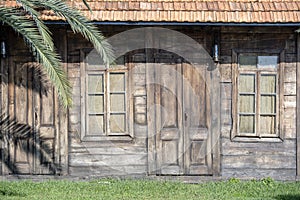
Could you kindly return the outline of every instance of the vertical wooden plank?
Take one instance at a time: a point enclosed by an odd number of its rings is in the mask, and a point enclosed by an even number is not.
[[[2,116],[1,120],[3,120],[4,116],[5,117],[7,116],[3,114],[8,112],[8,65],[7,60],[9,59],[4,59],[0,58],[1,70],[1,116]],[[0,172],[3,176],[4,175],[8,173],[8,170],[6,166],[6,162],[5,162],[8,158],[8,144],[4,137],[3,141],[2,139],[1,142],[1,150],[2,148],[1,155],[0,155],[2,159],[0,161],[1,166],[1,170]],[[2,135],[6,135],[7,133],[6,131],[2,133]],[[5,124],[1,125],[3,126],[3,127],[7,125]],[[2,126],[1,129],[3,130]]]
[[[178,162],[180,169],[179,173],[182,174],[184,174],[184,151],[187,149],[184,149],[184,138],[183,133],[184,135],[183,120],[183,107],[182,103],[183,99],[183,75],[182,77],[183,69],[183,63],[181,59],[179,59],[175,62],[177,62],[176,67],[176,78],[177,86],[176,90],[177,94],[176,96],[177,100],[177,117],[178,129],[180,134],[178,140],[178,149],[179,147],[178,154]]]
[[[126,119],[128,122],[128,133],[133,139],[134,137],[134,126],[133,122],[134,116],[134,105],[133,107],[134,99],[133,101],[134,97],[133,92],[134,84],[132,79],[133,75],[133,64],[129,54],[125,59],[125,66],[127,66],[128,70],[126,78],[127,78],[127,95],[126,93],[127,99],[127,119]]]
[[[153,83],[155,84],[154,93],[155,116],[154,118],[155,120],[155,144],[156,160],[155,158],[156,166],[156,173],[161,174],[161,169],[162,163],[163,157],[162,159],[163,153],[161,137],[161,127],[161,104],[160,106],[161,101],[160,96],[161,98],[161,83],[160,85],[161,76],[160,78],[161,72],[161,68],[156,66],[154,63],[154,70],[153,68],[155,75],[155,79]]]
[[[186,89],[187,87],[188,89],[191,84],[189,82],[189,77],[191,77],[191,72],[189,64],[183,63],[182,75],[183,77],[183,98],[182,102],[183,112],[183,123],[184,143],[184,158],[185,156],[184,163],[184,172],[185,174],[189,174],[190,172],[189,168],[191,164],[190,146],[191,144],[189,136],[190,129],[190,116],[188,116],[190,113],[189,107],[191,102],[190,101],[190,91]]]
[[[85,53],[84,51],[80,51],[80,78],[81,88],[80,86],[81,92],[81,97],[80,95],[81,100],[80,104],[81,110],[81,131],[80,135],[82,140],[85,136],[87,134],[85,133],[87,124],[86,109],[86,100],[85,102],[86,96],[86,90],[87,92],[86,83],[86,70],[85,57]]]
[[[155,145],[156,147],[155,140],[156,135],[155,122],[155,87],[154,82],[155,84],[155,75],[153,59],[153,53],[151,49],[147,48],[153,46],[153,33],[150,28],[145,32],[146,62],[146,79],[147,101],[147,113],[148,131],[147,135],[148,141],[148,174],[155,174],[156,172],[156,156]]]
[[[211,106],[211,129],[213,156],[213,175],[217,176],[220,172],[220,120],[220,113],[221,115],[220,108],[220,79],[219,68],[217,65],[216,69],[210,72],[211,74],[211,104],[214,106]],[[215,64],[218,65],[220,64]]]
[[[279,96],[279,106],[278,104],[279,110],[279,120],[278,125],[279,137],[281,138],[285,138],[284,127],[284,84],[285,58],[285,52],[284,50],[280,52],[279,65],[279,69],[277,75],[279,75],[278,82],[279,80]],[[297,53],[297,73],[296,77],[297,85],[297,105],[297,109],[299,109],[299,94],[298,92],[299,88],[298,86],[300,79],[298,79],[300,76],[298,76],[299,67],[300,55],[299,57],[300,51],[298,48]],[[298,126],[298,122],[297,120],[297,124],[296,131],[299,131]],[[297,113],[296,118],[298,119],[298,113]],[[299,43],[297,42],[299,49]],[[298,112],[298,110],[296,111],[297,112]]]
[[[59,163],[60,167],[60,172],[58,172],[62,175],[67,175],[68,173],[68,154],[69,150],[68,135],[68,112],[60,103],[59,105],[58,98],[56,92],[55,93],[55,109],[57,113],[56,125],[59,129],[56,143],[58,143],[59,149],[59,151],[56,151],[59,155],[54,156],[60,160],[55,160],[56,163]],[[61,29],[60,32],[59,37],[62,39],[58,40],[58,45],[57,47],[60,52],[63,62],[63,67],[66,72],[68,72],[67,65],[68,61],[67,52],[67,29]]]
[[[296,71],[297,75],[296,77],[297,83],[297,107],[296,105],[297,110],[296,112],[297,118],[296,116],[297,125],[296,129],[297,135],[297,173],[296,173],[299,179],[300,173],[300,35],[298,32],[297,37],[297,73]]]
[[[232,51],[232,111],[231,115],[232,115],[233,122],[231,134],[231,139],[232,139],[236,136],[237,132],[238,121],[237,110],[237,97],[238,93],[237,88],[237,73],[238,63],[237,52],[233,50]]]

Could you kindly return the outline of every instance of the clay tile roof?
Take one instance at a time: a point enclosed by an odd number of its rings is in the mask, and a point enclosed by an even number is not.
[[[248,23],[287,23],[300,22],[300,0],[87,0],[87,1],[94,12],[90,13],[81,0],[66,0],[69,5],[78,9],[91,20],[96,21],[131,21],[156,22],[160,21],[173,22],[228,22],[239,23],[243,22]],[[61,18],[54,16],[52,12],[42,12],[42,19],[47,20],[61,20]],[[0,0],[0,6],[4,6],[13,7],[17,6],[16,0]]]

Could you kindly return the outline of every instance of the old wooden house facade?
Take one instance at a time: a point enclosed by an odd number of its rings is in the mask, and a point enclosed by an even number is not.
[[[265,177],[294,180],[300,173],[300,73],[298,69],[300,60],[300,37],[297,31],[300,24],[300,0],[253,0],[225,1],[204,0],[188,1],[148,0],[122,1],[88,0],[93,13],[88,11],[81,0],[72,0],[70,5],[79,9],[95,23],[115,48],[118,58],[115,64],[108,66],[101,64],[90,43],[71,31],[66,23],[48,13],[42,14],[53,32],[55,45],[62,57],[65,68],[73,87],[73,106],[65,111],[60,104],[56,94],[41,71],[34,66],[32,57],[21,39],[8,28],[2,25],[1,34],[7,45],[7,56],[1,58],[1,111],[2,115],[1,130],[3,137],[1,143],[0,172],[1,176],[26,174],[33,175],[94,176],[155,176],[159,175],[192,177],[237,177],[242,178]]]

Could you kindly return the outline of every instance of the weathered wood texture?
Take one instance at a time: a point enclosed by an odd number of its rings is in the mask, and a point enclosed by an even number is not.
[[[260,28],[236,27],[223,27],[221,31],[221,43],[220,47],[221,57],[221,63],[219,67],[221,75],[221,103],[221,120],[222,124],[221,129],[222,139],[221,137],[222,176],[227,177],[263,177],[267,176],[284,179],[293,179],[296,174],[296,104],[296,59],[297,55],[296,48],[296,38],[294,32],[295,28],[270,28],[264,27]],[[283,61],[284,68],[283,77],[283,88],[281,100],[282,101],[282,116],[281,133],[283,137],[283,141],[277,143],[256,141],[238,142],[231,141],[232,123],[232,110],[235,105],[232,104],[233,91],[232,84],[232,66],[236,64],[231,53],[233,49],[256,49],[264,51],[272,50],[284,50]]]
[[[198,77],[190,67],[190,63],[174,54],[156,49],[138,49],[128,53],[129,72],[131,79],[128,103],[132,103],[130,118],[132,124],[131,133],[132,138],[128,140],[112,139],[111,135],[102,141],[82,141],[82,107],[83,103],[81,67],[83,63],[81,51],[93,46],[80,36],[63,27],[54,26],[55,32],[55,43],[63,59],[72,87],[74,105],[65,113],[57,101],[57,96],[51,87],[48,94],[44,96],[40,82],[33,78],[32,71],[17,67],[31,57],[21,40],[11,41],[10,52],[11,60],[1,60],[1,112],[6,111],[22,123],[31,126],[41,134],[34,142],[42,146],[51,159],[45,162],[46,157],[40,156],[42,151],[29,145],[28,140],[21,138],[29,153],[34,149],[33,154],[23,153],[14,143],[2,142],[1,150],[2,174],[16,173],[16,167],[21,168],[21,173],[42,174],[53,173],[50,163],[54,163],[60,173],[75,176],[111,176],[161,174],[190,175],[220,175],[224,177],[263,177],[268,176],[285,179],[292,179],[296,176],[297,159],[297,155],[297,128],[296,113],[297,91],[299,95],[299,83],[297,88],[296,79],[297,53],[296,36],[293,27],[223,27],[216,29],[207,27],[177,26],[169,26],[168,28],[179,31],[198,42],[211,58],[214,41],[212,32],[219,31],[220,59],[217,70],[211,72],[204,69],[202,77]],[[233,49],[284,50],[284,64],[282,97],[282,141],[231,141],[232,121],[232,110],[236,105],[232,104],[233,93],[232,78],[232,67],[235,63],[232,55]],[[114,26],[102,26],[101,29],[107,37],[136,27]],[[176,76],[183,76],[185,80],[190,80],[191,88],[196,89],[197,99],[191,99],[190,90],[181,90],[184,85],[182,78]],[[188,53],[187,60],[194,60],[198,54],[191,51],[188,45],[183,45],[181,50]],[[151,47],[156,40],[146,34],[144,42]],[[164,171],[156,170],[165,164],[171,166]],[[162,61],[162,55],[171,56],[170,61]],[[174,74],[166,71],[164,67],[175,69]],[[12,168],[7,170],[6,161],[11,161]],[[192,148],[187,148],[186,141],[191,143]],[[168,45],[178,45],[175,40]],[[160,64],[160,68],[154,69],[155,64]],[[163,89],[164,83],[170,90]],[[154,84],[160,79],[160,86]],[[200,104],[201,110],[194,109]],[[159,133],[156,128],[163,126]],[[161,40],[168,36],[160,35]],[[43,142],[38,138],[45,136]],[[203,151],[207,156],[201,157]],[[199,67],[200,71],[206,67]],[[6,152],[14,154],[9,156]]]
[[[130,60],[128,73],[131,78],[129,83],[130,91],[128,95],[128,103],[133,103],[133,110],[129,112],[134,113],[131,118],[133,125],[131,132],[134,138],[130,141],[122,141],[121,135],[116,142],[114,137],[106,136],[106,141],[98,142],[97,141],[85,142],[81,141],[81,115],[81,108],[84,94],[81,94],[82,82],[80,72],[80,65],[84,64],[80,54],[80,50],[93,47],[87,41],[83,40],[81,36],[68,33],[68,73],[73,86],[73,95],[74,105],[69,111],[69,171],[70,175],[81,176],[106,176],[129,175],[146,175],[147,171],[147,150],[146,145],[147,131],[146,126],[147,122],[146,115],[146,92],[145,79],[146,75],[145,60],[145,50],[131,52],[127,59]],[[111,28],[105,29],[104,27],[103,32],[108,36],[113,33],[117,33],[119,31],[113,32]]]
[[[22,39],[17,37],[11,32],[7,41],[9,45],[8,53],[10,52],[8,57],[1,60],[1,122],[1,133],[3,137],[2,155],[3,167],[2,174],[58,174],[62,173],[61,162],[67,161],[60,158],[61,153],[66,154],[59,149],[63,146],[67,146],[67,144],[60,144],[60,136],[64,138],[67,134],[67,129],[63,129],[59,126],[58,107],[58,99],[54,89],[42,68],[34,61]],[[67,121],[61,121],[62,124]]]
[[[296,67],[297,67],[296,72],[295,74],[295,70],[289,75],[293,77],[296,76],[297,84],[296,93],[297,91],[296,103],[297,101],[296,108],[297,108],[296,113],[296,119],[297,141],[297,154],[296,152],[297,158],[297,175],[299,178],[300,174],[300,37],[298,33],[297,36],[297,41],[296,39],[297,45],[297,63]]]

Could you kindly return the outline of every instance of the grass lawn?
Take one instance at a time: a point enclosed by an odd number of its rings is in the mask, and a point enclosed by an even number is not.
[[[267,178],[259,181],[240,181],[237,179],[232,179],[228,181],[203,183],[199,184],[188,184],[171,181],[133,180],[127,180],[105,179],[90,181],[78,181],[74,182],[70,181],[45,181],[41,182],[23,181],[0,181],[0,199],[48,199],[56,199],[60,200],[65,199],[69,200],[74,199],[137,199],[141,200],[146,199],[168,199],[172,200],[177,199],[183,200],[188,199],[248,199],[261,199],[265,200],[269,199],[282,200],[300,200],[300,182],[288,182],[286,183],[273,181],[272,179]]]

